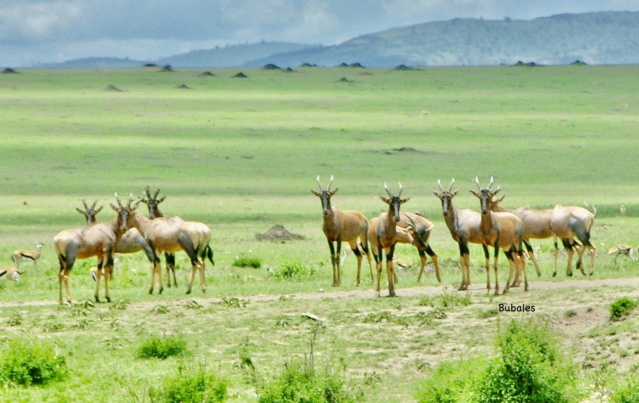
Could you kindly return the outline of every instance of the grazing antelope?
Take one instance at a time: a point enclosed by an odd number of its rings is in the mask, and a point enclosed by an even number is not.
[[[8,267],[6,268],[0,269],[0,279],[2,279],[11,280],[15,282],[19,282],[20,280],[20,276],[23,274],[15,267]]]
[[[550,219],[550,225],[553,232],[555,249],[554,260],[554,269],[553,276],[556,276],[558,250],[557,237],[561,238],[568,255],[567,272],[567,276],[572,276],[572,260],[575,248],[578,252],[578,259],[576,267],[586,276],[582,262],[582,257],[587,247],[590,253],[591,259],[590,275],[594,275],[594,265],[596,252],[596,248],[590,241],[590,233],[596,214],[596,208],[593,213],[584,208],[576,206],[568,206],[556,205],[552,211]],[[581,245],[575,241],[575,237],[582,243]]]
[[[158,195],[160,191],[159,187],[153,196],[151,196],[149,186],[146,186],[144,190],[144,195],[141,201],[148,206],[148,218],[153,219],[157,217],[165,217],[159,208],[159,204],[163,202],[166,198],[166,195],[158,199]],[[171,274],[173,278],[173,284],[177,287],[176,271],[175,264],[175,255],[168,252],[164,252],[165,257],[167,277],[167,286],[171,288]]]
[[[158,292],[162,294],[163,288],[159,255],[164,251],[172,252],[185,251],[191,260],[192,268],[186,294],[191,294],[195,274],[199,269],[202,292],[206,291],[205,272],[205,257],[214,265],[213,252],[209,244],[211,235],[210,229],[204,223],[184,221],[176,217],[159,217],[152,219],[147,218],[135,210],[140,200],[132,207],[126,207],[129,212],[127,225],[138,229],[151,249],[153,266],[151,284],[148,292],[152,294],[156,283],[158,283]]]
[[[410,235],[410,241],[406,243],[411,243],[417,248],[420,258],[420,271],[416,282],[420,282],[426,266],[427,260],[426,254],[431,257],[435,270],[437,280],[441,283],[440,273],[437,256],[430,246],[428,241],[431,231],[434,226],[428,219],[422,215],[417,213],[400,213],[400,220],[397,224],[397,226],[408,230]],[[398,237],[398,242],[404,243],[402,239]]]
[[[479,191],[469,190],[480,200],[481,214],[481,230],[484,240],[484,245],[494,247],[494,258],[495,294],[497,296],[499,291],[498,276],[498,256],[500,247],[503,250],[510,263],[510,270],[507,282],[505,287],[503,293],[507,293],[512,283],[514,282],[520,268],[523,272],[524,276],[525,291],[528,291],[528,285],[522,248],[523,240],[524,226],[521,220],[515,215],[509,212],[495,212],[491,211],[491,204],[494,197],[502,188],[493,189],[492,186],[494,181],[492,176],[487,187],[482,188],[476,176],[473,182],[477,185]]]
[[[439,192],[432,190],[433,194],[441,200],[444,219],[453,239],[458,243],[460,254],[460,263],[462,275],[461,285],[458,290],[467,290],[470,283],[470,264],[468,243],[474,243],[481,244],[484,252],[487,277],[487,289],[490,290],[489,267],[489,254],[487,246],[483,243],[483,237],[481,229],[481,215],[478,213],[469,209],[464,209],[460,210],[454,207],[452,200],[458,194],[458,190],[451,190],[455,181],[453,177],[447,190],[444,190],[440,180],[438,180]]]
[[[386,255],[386,265],[388,280],[389,297],[395,297],[396,295],[394,288],[395,275],[393,265],[393,258],[395,246],[398,240],[398,236],[397,225],[400,220],[400,205],[406,202],[411,198],[400,198],[403,188],[400,182],[399,187],[399,193],[394,196],[385,183],[384,187],[389,197],[380,196],[380,199],[389,206],[388,211],[379,215],[375,221],[375,225],[370,226],[368,232],[368,236],[371,241],[377,247],[372,250],[376,263],[377,278],[376,283],[376,288],[377,296],[380,296],[380,283],[382,267],[383,253]],[[407,231],[404,230],[399,233],[406,232]]]
[[[371,278],[371,282],[373,282],[373,275],[371,257],[368,248],[368,234],[369,224],[367,219],[361,212],[353,210],[340,210],[339,208],[331,206],[331,197],[338,192],[338,188],[330,190],[334,178],[332,175],[325,190],[322,186],[318,175],[317,180],[320,191],[310,190],[314,195],[320,198],[323,212],[323,223],[322,228],[328,242],[331,255],[331,260],[333,272],[333,276],[332,287],[341,286],[340,259],[342,242],[348,242],[357,259],[357,275],[355,285],[360,285],[362,257],[362,252],[367,256]]]
[[[130,209],[123,206],[121,200],[115,195],[118,206],[111,205],[117,216],[109,222],[96,222],[83,228],[63,230],[54,237],[54,247],[60,264],[59,281],[59,300],[62,304],[62,288],[65,287],[67,303],[71,304],[72,300],[68,285],[68,277],[76,259],[84,259],[97,256],[98,260],[97,281],[94,295],[96,302],[100,302],[98,295],[99,291],[100,279],[104,270],[105,296],[106,300],[110,302],[108,283],[113,265],[113,250],[118,239],[126,232]],[[128,205],[132,202],[130,198]]]
[[[608,255],[613,255],[614,253],[615,257],[614,259],[616,263],[616,260],[619,255],[624,255],[628,257],[631,261],[633,261],[637,260],[634,256],[634,248],[627,244],[619,244],[610,248],[608,251]]]
[[[16,250],[12,253],[12,257],[15,267],[19,268],[21,261],[25,259],[29,259],[33,261],[33,266],[35,271],[37,272],[37,261],[41,256],[42,243],[38,243],[35,250]]]

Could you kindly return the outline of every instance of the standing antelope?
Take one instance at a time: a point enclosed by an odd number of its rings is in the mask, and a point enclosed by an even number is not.
[[[166,198],[166,195],[158,199],[158,195],[160,191],[159,187],[153,196],[151,196],[149,186],[146,186],[144,190],[144,195],[141,201],[148,206],[148,218],[153,219],[157,217],[165,217],[159,208],[159,204],[163,202]],[[175,264],[175,255],[169,252],[165,252],[166,269],[167,277],[167,287],[171,288],[171,274],[173,278],[173,284],[177,287],[176,271]]]
[[[568,206],[556,205],[552,211],[550,219],[550,226],[553,232],[555,248],[554,261],[554,269],[553,276],[556,276],[558,250],[557,237],[561,238],[562,242],[568,253],[567,275],[572,277],[572,260],[574,252],[573,248],[578,249],[578,259],[576,267],[585,275],[585,273],[582,262],[582,257],[587,247],[590,253],[591,258],[590,275],[594,275],[594,265],[596,252],[596,248],[590,241],[590,233],[596,214],[596,208],[593,213],[584,208],[576,206]],[[576,237],[583,244],[581,245],[573,239]]]
[[[96,222],[83,228],[63,230],[54,237],[54,246],[60,264],[59,281],[59,300],[62,304],[62,288],[65,288],[67,301],[70,305],[72,300],[68,285],[68,277],[76,259],[84,259],[97,256],[98,260],[97,281],[94,295],[96,302],[100,302],[98,292],[103,269],[104,271],[105,293],[106,300],[110,302],[108,283],[113,264],[113,250],[117,241],[126,231],[130,208],[123,206],[121,200],[115,195],[118,206],[111,205],[117,216],[112,220],[106,223]],[[131,198],[128,203],[130,207]]]
[[[211,235],[210,229],[204,223],[184,221],[176,217],[159,217],[152,219],[146,218],[135,209],[140,200],[133,207],[127,207],[129,212],[127,225],[138,229],[151,249],[153,266],[151,284],[148,292],[152,294],[156,283],[158,283],[158,292],[162,294],[163,288],[159,255],[164,251],[175,253],[182,250],[189,256],[192,266],[188,287],[187,294],[191,293],[195,274],[199,269],[202,292],[206,291],[205,272],[205,257],[214,265],[213,252],[209,244]]]
[[[418,275],[417,282],[420,282],[425,269],[427,260],[426,253],[430,256],[433,262],[434,267],[437,280],[441,283],[440,272],[438,262],[438,258],[436,254],[429,245],[430,232],[434,226],[428,219],[422,215],[417,213],[400,213],[400,220],[396,225],[402,228],[408,229],[411,235],[409,243],[413,244],[417,248],[420,258],[420,271]],[[398,242],[403,243],[401,239],[398,239]]]
[[[18,270],[20,264],[22,260],[27,259],[32,260],[34,269],[37,274],[37,261],[41,256],[41,250],[43,245],[40,243],[38,243],[35,250],[15,250],[12,254],[12,258],[15,266]]]
[[[376,288],[377,296],[380,296],[380,283],[383,257],[382,254],[384,252],[386,256],[386,265],[388,280],[389,297],[395,297],[394,283],[395,277],[393,265],[393,258],[395,246],[398,240],[398,236],[397,225],[400,220],[400,205],[411,199],[409,198],[402,199],[401,194],[403,190],[401,183],[399,183],[399,192],[395,197],[385,183],[384,187],[389,197],[380,196],[380,199],[389,206],[388,211],[381,214],[375,220],[375,225],[371,225],[368,231],[368,236],[371,240],[371,244],[377,246],[372,250],[376,263],[377,278],[376,281]]]
[[[481,215],[478,213],[469,209],[460,210],[454,207],[452,201],[454,197],[458,194],[458,190],[452,191],[452,188],[455,181],[453,177],[447,190],[444,190],[439,179],[438,182],[439,192],[432,190],[433,194],[441,200],[444,219],[453,239],[458,243],[460,254],[460,263],[462,275],[461,285],[458,290],[467,290],[470,283],[470,264],[468,243],[474,243],[481,244],[484,252],[487,277],[487,289],[490,290],[489,267],[489,254],[487,246],[483,243],[483,237],[481,229]]]
[[[368,248],[368,233],[369,224],[367,219],[361,212],[353,210],[340,210],[339,208],[331,206],[331,197],[338,192],[338,188],[330,190],[334,178],[332,175],[325,190],[322,186],[318,175],[317,180],[320,191],[310,190],[314,195],[320,198],[323,212],[323,223],[322,228],[328,242],[331,255],[331,260],[333,272],[333,287],[341,286],[340,259],[342,242],[348,242],[357,259],[357,274],[355,286],[360,284],[362,257],[362,250],[367,256],[371,278],[371,282],[373,282],[373,275],[371,257]]]
[[[492,212],[490,207],[494,196],[502,189],[499,187],[493,190],[492,186],[494,181],[492,176],[487,187],[482,189],[477,177],[473,181],[477,186],[480,192],[469,190],[480,200],[481,212],[481,229],[485,246],[494,246],[494,257],[495,295],[498,295],[499,288],[498,279],[498,260],[499,248],[503,249],[505,254],[509,261],[510,265],[510,270],[507,282],[503,293],[507,293],[518,272],[519,268],[523,270],[524,278],[525,290],[528,291],[528,285],[522,248],[524,228],[522,221],[515,215],[509,212]],[[490,281],[488,276],[488,287],[490,290]]]

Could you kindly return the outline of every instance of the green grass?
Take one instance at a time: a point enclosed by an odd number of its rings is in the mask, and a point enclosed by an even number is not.
[[[1,314],[0,338],[8,340],[23,332],[52,340],[67,359],[70,375],[63,385],[52,384],[41,390],[21,389],[17,401],[35,401],[49,395],[51,401],[105,401],[110,396],[146,396],[177,371],[172,360],[135,360],[135,348],[151,334],[184,334],[195,357],[209,359],[228,383],[230,401],[255,400],[255,387],[238,368],[237,350],[249,350],[259,376],[280,369],[282,362],[305,353],[308,324],[299,315],[308,311],[329,320],[329,331],[318,339],[318,354],[332,368],[344,366],[348,385],[364,383],[363,395],[372,402],[381,395],[405,402],[420,373],[434,358],[451,353],[448,320],[456,320],[459,312],[489,325],[498,317],[493,300],[446,293],[440,297],[402,297],[402,289],[416,286],[418,255],[412,246],[398,245],[395,255],[414,264],[400,273],[399,299],[374,299],[365,262],[363,287],[372,298],[297,300],[296,294],[329,291],[332,277],[329,252],[321,227],[320,201],[311,194],[319,174],[324,184],[331,174],[340,190],[332,202],[340,208],[361,210],[370,219],[386,209],[379,199],[385,182],[394,190],[400,181],[409,200],[402,209],[424,212],[435,225],[430,241],[442,266],[443,287],[455,290],[459,283],[458,250],[441,218],[441,206],[430,190],[454,177],[460,190],[456,207],[478,209],[478,203],[468,192],[476,175],[484,183],[492,174],[507,196],[503,206],[547,208],[557,204],[594,204],[599,212],[591,238],[599,250],[594,278],[636,277],[636,262],[606,256],[607,247],[639,239],[639,197],[635,184],[636,134],[639,113],[639,66],[509,68],[505,67],[431,68],[406,72],[378,69],[301,68],[292,74],[243,68],[249,79],[231,79],[238,70],[215,70],[216,77],[198,78],[199,69],[160,73],[152,69],[94,70],[25,70],[16,75],[0,75],[0,263],[9,267],[12,250],[45,244],[36,275],[30,262],[23,263],[21,283],[0,282],[0,302],[9,305]],[[177,254],[179,288],[166,289],[162,295],[148,295],[149,265],[142,255],[121,256],[109,291],[118,309],[57,306],[57,260],[51,242],[56,232],[85,223],[75,209],[85,199],[106,206],[99,219],[112,219],[113,194],[141,196],[144,187],[159,188],[167,198],[162,207],[163,213],[203,222],[212,227],[216,266],[207,268],[207,292],[184,296],[189,264],[184,254]],[[95,286],[87,273],[95,260],[77,261],[69,281],[74,302],[92,300]],[[540,240],[542,281],[565,281],[565,257],[560,257],[557,278],[552,278],[552,241]],[[305,239],[280,243],[258,241],[255,237],[277,223]],[[345,257],[340,292],[355,291],[355,258]],[[472,284],[485,283],[480,247],[471,245]],[[478,338],[495,335],[481,326],[465,335],[469,347],[492,344]],[[233,266],[237,256],[260,259],[261,269]],[[530,299],[542,305],[545,297],[531,278]],[[431,272],[420,285],[427,291],[437,285]],[[507,263],[501,256],[500,282],[505,283]],[[622,202],[628,208],[626,217],[618,215]],[[124,91],[104,91],[110,83]],[[573,320],[558,306],[562,320]],[[345,75],[352,83],[338,82]],[[176,88],[186,83],[192,90]],[[332,365],[342,357],[344,365]]]

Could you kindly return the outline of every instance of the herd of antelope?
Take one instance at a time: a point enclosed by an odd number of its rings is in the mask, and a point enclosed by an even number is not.
[[[593,275],[596,249],[590,241],[590,233],[596,213],[581,207],[556,205],[553,209],[539,210],[523,207],[510,211],[499,205],[504,197],[498,198],[501,187],[493,188],[494,181],[492,176],[487,186],[482,187],[477,177],[472,181],[478,189],[469,191],[480,200],[480,213],[469,209],[458,209],[453,206],[453,199],[459,192],[452,189],[456,180],[452,179],[446,190],[438,179],[439,190],[432,193],[441,201],[443,217],[453,239],[459,245],[460,265],[462,274],[460,290],[467,290],[470,283],[469,243],[481,244],[484,252],[487,278],[487,290],[491,291],[489,248],[493,248],[494,292],[499,294],[498,271],[498,256],[501,248],[510,264],[509,276],[503,292],[507,292],[511,286],[519,285],[523,273],[524,289],[528,290],[524,253],[533,261],[538,277],[541,273],[529,240],[554,237],[554,277],[557,271],[558,241],[559,237],[568,255],[567,275],[572,276],[572,258],[577,251],[577,268],[585,275],[582,258],[586,249],[590,251],[591,261],[589,275]],[[429,243],[429,237],[434,224],[418,213],[400,213],[400,206],[411,198],[401,198],[403,188],[401,183],[396,196],[385,183],[384,188],[389,197],[380,196],[381,200],[388,205],[388,211],[368,221],[362,212],[351,210],[342,210],[331,206],[331,198],[339,189],[330,190],[334,177],[330,178],[327,187],[323,187],[318,176],[319,191],[311,190],[321,201],[323,213],[323,231],[329,243],[333,273],[333,286],[341,285],[340,266],[341,242],[348,242],[357,259],[357,275],[356,284],[360,284],[360,276],[363,253],[367,256],[373,282],[373,273],[368,244],[376,264],[376,294],[380,296],[380,279],[382,272],[382,261],[385,254],[388,283],[388,296],[395,296],[396,275],[393,263],[395,246],[398,242],[415,245],[421,258],[418,282],[423,276],[428,254],[433,262],[437,280],[441,282],[438,260]]]
[[[135,200],[131,194],[126,204],[115,194],[116,205],[110,204],[116,215],[111,221],[99,222],[96,217],[103,207],[96,208],[97,200],[90,206],[83,200],[84,209],[75,209],[86,218],[86,226],[62,231],[54,237],[53,242],[59,263],[59,302],[63,303],[63,287],[69,304],[72,300],[68,284],[68,277],[76,260],[97,257],[98,265],[90,270],[95,282],[95,301],[99,302],[100,283],[104,277],[104,298],[110,302],[108,283],[113,274],[114,255],[143,251],[152,266],[149,294],[156,288],[160,294],[163,290],[160,256],[165,252],[167,287],[178,286],[175,271],[175,252],[184,251],[188,256],[192,265],[186,294],[191,293],[195,275],[199,270],[202,292],[206,291],[205,262],[207,258],[214,265],[213,252],[210,246],[211,232],[208,226],[199,222],[186,221],[176,216],[165,217],[158,207],[166,198],[158,198],[159,188],[153,196],[146,186],[143,198]],[[591,260],[589,274],[593,275],[596,249],[590,241],[590,233],[596,213],[581,207],[556,205],[553,209],[539,210],[523,207],[510,211],[501,206],[504,197],[498,198],[501,187],[494,188],[492,176],[487,186],[482,187],[477,177],[473,181],[478,190],[470,190],[480,201],[480,213],[469,209],[458,209],[453,206],[453,199],[459,192],[452,189],[456,180],[452,180],[446,190],[438,179],[439,190],[432,193],[441,201],[443,217],[453,239],[459,245],[461,276],[460,290],[467,290],[470,284],[469,243],[481,244],[484,252],[487,290],[491,290],[489,248],[493,248],[494,292],[499,294],[498,269],[498,256],[501,248],[509,262],[510,270],[503,294],[512,286],[519,285],[523,274],[524,290],[529,290],[524,253],[532,262],[539,277],[541,273],[529,240],[554,237],[554,277],[557,271],[558,241],[559,237],[568,255],[567,275],[571,276],[573,255],[577,252],[576,268],[586,275],[581,258],[587,248],[590,252]],[[411,199],[402,197],[403,188],[400,182],[397,195],[384,185],[387,196],[379,196],[389,210],[369,220],[360,211],[342,210],[331,205],[331,198],[339,189],[332,190],[333,175],[325,189],[317,176],[319,191],[311,190],[313,194],[320,198],[323,212],[323,230],[329,245],[333,275],[332,286],[341,286],[341,246],[346,241],[357,259],[356,285],[360,284],[363,255],[368,259],[371,282],[375,282],[369,245],[376,264],[376,292],[379,297],[383,258],[385,256],[389,296],[396,296],[395,285],[397,278],[393,262],[396,243],[413,244],[420,255],[419,283],[424,273],[428,255],[432,260],[437,280],[441,282],[438,258],[428,242],[434,225],[420,213],[400,212],[400,206]],[[24,259],[32,260],[35,268],[41,253],[42,244],[38,244],[35,250],[17,250],[13,252],[14,267],[0,270],[0,277],[20,281],[19,265]],[[148,206],[148,218],[139,213],[137,208],[141,202]]]

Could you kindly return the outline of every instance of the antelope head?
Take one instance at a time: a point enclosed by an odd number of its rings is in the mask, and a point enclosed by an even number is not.
[[[91,207],[90,208],[84,199],[83,198],[82,202],[84,206],[85,210],[82,210],[78,208],[75,209],[86,218],[87,222],[87,224],[91,224],[95,222],[97,214],[102,210],[103,206],[101,206],[96,209],[97,200],[94,201]]]
[[[119,232],[120,236],[126,232],[129,228],[134,227],[137,222],[135,219],[135,211],[137,207],[141,200],[136,201],[133,205],[130,204],[134,201],[133,194],[130,195],[126,205],[124,205],[116,193],[115,198],[118,205],[117,207],[111,203],[112,208],[117,214],[117,220]]]
[[[316,179],[320,190],[319,192],[311,189],[311,192],[315,195],[320,198],[322,204],[323,214],[328,215],[331,209],[331,204],[330,199],[338,190],[338,188],[332,191],[330,190],[334,177],[331,175],[329,182],[325,190],[322,186],[318,175]]]
[[[470,190],[470,192],[480,199],[481,205],[481,211],[482,215],[488,214],[490,212],[491,206],[495,202],[497,193],[501,190],[501,186],[494,190],[492,187],[495,179],[491,176],[489,183],[486,188],[482,188],[477,177],[474,178],[473,183],[475,183],[479,191]]]
[[[442,203],[442,207],[443,215],[446,217],[451,209],[451,203],[453,198],[458,194],[458,190],[451,190],[455,182],[455,178],[452,178],[447,190],[444,190],[440,180],[438,178],[438,182],[439,191],[432,190],[433,194],[439,198]]]
[[[400,219],[399,213],[400,205],[410,200],[410,197],[402,199],[401,194],[403,190],[403,186],[399,182],[399,192],[396,196],[391,192],[386,183],[385,182],[384,187],[389,197],[380,196],[380,199],[384,202],[389,205],[389,207],[393,214],[395,220],[397,223]]]
[[[144,197],[139,201],[147,205],[149,213],[149,218],[152,219],[161,216],[161,214],[158,205],[165,200],[166,196],[164,196],[159,199],[157,198],[160,191],[159,187],[153,196],[151,196],[149,186],[146,186],[144,190]]]

